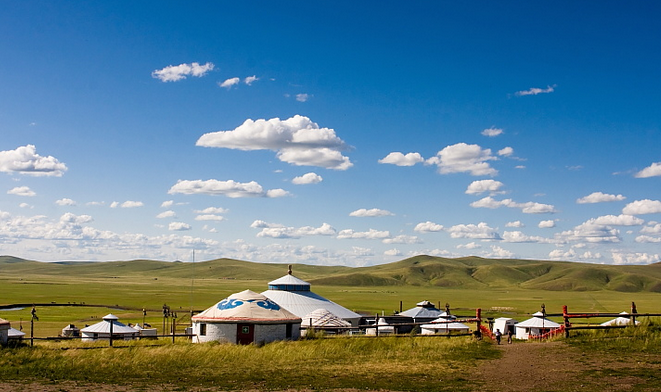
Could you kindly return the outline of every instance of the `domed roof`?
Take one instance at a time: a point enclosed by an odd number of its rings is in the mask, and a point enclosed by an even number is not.
[[[231,295],[199,314],[192,317],[193,321],[234,322],[264,322],[268,323],[291,322],[300,322],[300,318],[283,308],[275,302],[263,295],[254,292],[250,290],[246,290]]]

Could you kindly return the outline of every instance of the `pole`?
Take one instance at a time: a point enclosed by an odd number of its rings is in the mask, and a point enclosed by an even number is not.
[[[109,346],[112,347],[113,345],[113,327],[114,325],[113,320],[108,320],[109,323],[110,321],[110,327],[109,329],[110,333],[109,342]]]
[[[31,318],[30,336],[30,346],[33,347],[34,339],[34,333],[33,335],[34,327],[34,317]]]
[[[477,318],[476,325],[476,337],[479,339],[481,339],[481,308],[477,308],[476,311],[476,320]]]
[[[570,337],[570,333],[569,328],[570,326],[568,314],[568,309],[567,305],[563,305],[563,315],[565,331],[565,338],[569,338]]]
[[[376,335],[378,338],[379,334],[379,328],[378,326],[379,316],[377,312],[375,315],[375,327]]]

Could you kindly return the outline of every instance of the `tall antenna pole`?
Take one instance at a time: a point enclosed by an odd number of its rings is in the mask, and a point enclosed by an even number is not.
[[[192,253],[191,274],[191,278],[190,299],[190,315],[192,318],[193,312],[193,300],[194,280],[194,270],[195,256],[195,252],[193,248]]]

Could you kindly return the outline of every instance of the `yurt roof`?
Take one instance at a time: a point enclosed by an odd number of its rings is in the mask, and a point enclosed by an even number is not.
[[[432,308],[428,307],[417,306],[414,308],[409,309],[398,314],[400,315],[415,318],[436,318],[445,312],[435,308],[432,304]]]
[[[0,318],[0,325],[10,325],[10,322],[4,319]]]
[[[105,333],[110,334],[110,321],[113,325],[113,334],[135,334],[138,332],[136,330],[120,322],[115,319],[110,318],[108,319],[84,328],[80,330],[83,333]]]
[[[447,323],[443,321],[449,321],[445,318],[439,318],[434,320],[430,323],[421,325],[421,329],[436,329],[459,330],[469,330],[470,328],[466,325],[462,323],[456,322],[451,322]]]
[[[326,309],[319,308],[305,315],[302,319],[302,326],[304,327],[308,326],[319,327],[350,327],[352,324],[344,320]]]
[[[268,290],[261,293],[277,303],[297,316],[302,317],[315,310],[321,308],[325,309],[343,319],[360,319],[360,315],[337,304],[311,291],[294,291],[272,290]]]
[[[517,322],[516,327],[519,328],[559,328],[560,324],[544,318],[540,317],[533,317],[529,319],[518,323]],[[540,314],[541,317],[541,313]]]
[[[271,299],[267,298],[265,295],[256,293],[250,290],[247,290],[230,295],[228,298],[222,300],[213,306],[198,314],[191,318],[195,321],[236,322],[246,321],[251,322],[275,323],[286,322],[300,322],[300,317],[287,310]]]
[[[616,318],[600,324],[602,326],[627,325],[631,324],[631,318],[627,317],[618,317]],[[622,315],[628,315],[630,314],[625,311],[620,313]],[[640,322],[636,320],[635,325],[641,324],[640,323]]]
[[[22,337],[26,335],[25,333],[19,330],[10,327],[8,331],[8,337],[11,338],[15,338]]]

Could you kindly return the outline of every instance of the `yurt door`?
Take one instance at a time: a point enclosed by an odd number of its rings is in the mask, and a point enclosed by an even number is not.
[[[250,344],[254,342],[254,324],[237,324],[237,344]]]

